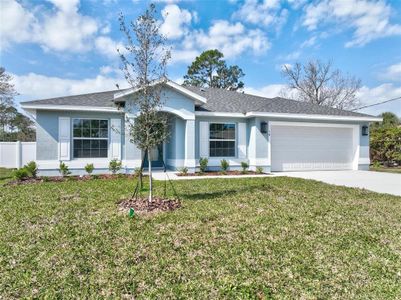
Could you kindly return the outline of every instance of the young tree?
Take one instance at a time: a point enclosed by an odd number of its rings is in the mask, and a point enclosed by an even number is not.
[[[288,89],[297,92],[293,93],[298,100],[342,109],[349,109],[354,108],[358,105],[358,101],[355,95],[361,86],[361,81],[353,76],[346,76],[342,74],[340,70],[336,69],[333,70],[331,62],[325,63],[319,60],[311,60],[305,64],[297,63],[293,66],[289,66],[285,65],[282,72],[288,83]]]
[[[211,87],[235,90],[243,88],[244,84],[240,79],[245,75],[242,70],[237,65],[227,66],[225,61],[223,59],[224,55],[216,49],[214,50],[209,50],[205,51],[199,56],[195,60],[188,68],[187,73],[184,77],[184,85],[203,87]]]
[[[170,58],[170,51],[165,46],[165,38],[160,32],[160,24],[155,18],[156,9],[154,4],[150,4],[149,8],[141,15],[136,20],[131,22],[127,25],[123,14],[119,15],[120,29],[126,37],[127,42],[124,50],[118,49],[119,54],[122,62],[122,67],[126,80],[135,91],[130,100],[132,104],[132,109],[139,112],[134,123],[130,125],[130,133],[131,141],[137,145],[143,152],[147,154],[149,171],[149,202],[152,202],[152,179],[151,150],[160,144],[168,138],[167,121],[167,117],[159,112],[160,108],[163,104],[162,91],[162,84],[166,79],[166,67],[167,63]]]

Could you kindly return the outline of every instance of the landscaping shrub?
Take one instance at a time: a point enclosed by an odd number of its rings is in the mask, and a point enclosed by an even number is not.
[[[184,176],[188,174],[188,168],[187,167],[183,167],[179,169],[180,174],[184,175]]]
[[[32,161],[28,162],[30,163],[27,163],[24,167],[31,177],[36,178],[37,176],[37,166],[36,162]]]
[[[87,164],[85,167],[85,171],[87,172],[89,176],[91,175],[94,169],[94,166],[92,162],[91,164]]]
[[[201,157],[199,160],[200,168],[200,172],[204,173],[205,171],[206,173],[208,163],[208,159],[205,157]]]
[[[227,160],[223,159],[222,159],[220,163],[222,172],[224,173],[228,170],[229,166],[229,162]]]
[[[13,177],[19,181],[25,180],[25,179],[29,178],[30,173],[28,171],[25,167],[18,169],[14,171],[13,172]]]
[[[63,176],[63,177],[68,175],[72,173],[69,171],[69,167],[63,162],[60,162],[59,169],[60,174]]]
[[[116,174],[117,172],[121,170],[122,164],[122,162],[116,159],[114,159],[110,161],[109,166],[109,170],[113,173],[111,174]]]
[[[44,183],[45,182],[49,182],[50,180],[51,179],[47,176],[42,176],[44,177],[41,177]]]
[[[246,173],[249,167],[249,164],[246,162],[241,162],[242,172],[242,173]]]
[[[263,171],[263,167],[259,166],[257,167],[256,168],[256,173],[261,174],[265,173]]]

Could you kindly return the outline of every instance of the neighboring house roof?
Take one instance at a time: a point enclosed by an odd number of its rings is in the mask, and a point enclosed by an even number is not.
[[[206,103],[196,106],[196,111],[201,112],[240,113],[244,114],[249,112],[260,113],[299,114],[321,115],[351,117],[373,117],[369,115],[308,103],[278,97],[272,98],[266,98],[234,91],[215,88],[203,88],[186,86],[184,87],[174,83],[180,91],[186,89],[188,93],[198,95],[201,99],[205,99]],[[96,108],[116,109],[115,98],[128,93],[131,93],[130,89],[124,89],[110,91],[69,96],[52,98],[41,100],[29,101],[20,103],[24,109],[38,109],[48,107],[57,107],[61,109],[64,107],[84,107],[87,109]]]

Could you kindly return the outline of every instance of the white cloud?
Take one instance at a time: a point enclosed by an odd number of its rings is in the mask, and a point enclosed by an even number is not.
[[[78,11],[79,0],[72,1],[56,0],[51,0],[57,9],[56,14],[47,14],[45,15],[43,24],[36,34],[36,38],[43,48],[51,50],[78,52],[87,51],[91,49],[91,41],[99,29],[99,25],[96,20],[90,17],[81,15]]]
[[[33,14],[22,7],[18,2],[11,0],[2,0],[0,12],[0,18],[1,22],[0,31],[0,47],[3,48],[7,47],[14,42],[16,43],[25,42],[31,39],[30,34],[34,29],[36,25],[36,20]]]
[[[172,54],[173,61],[179,61],[190,62],[203,51],[209,49],[217,49],[223,53],[226,58],[233,58],[247,51],[251,51],[254,55],[259,55],[266,52],[270,48],[270,44],[264,32],[258,29],[247,29],[241,22],[231,23],[225,20],[215,20],[207,32],[200,30],[195,30],[190,32],[186,35],[181,43],[181,47],[176,45],[173,49]]]
[[[77,53],[86,52],[95,49],[102,54],[112,58],[117,58],[116,48],[123,46],[104,34],[110,33],[110,25],[106,23],[102,25],[99,21],[89,16],[83,15],[79,12],[79,0],[73,0],[69,1],[61,0],[48,0],[54,7],[50,10],[43,9],[43,6],[35,6],[29,9],[23,6],[15,0],[2,0],[1,8],[1,24],[0,28],[1,42],[2,47],[7,47],[14,43],[22,43],[26,42],[39,44],[46,51],[69,52]],[[103,35],[99,36],[100,31]]]
[[[387,68],[386,69],[380,76],[380,78],[385,79],[392,81],[401,81],[401,62],[392,65]]]
[[[257,0],[246,0],[240,8],[240,9],[233,14],[233,17],[241,20],[248,23],[267,26],[273,24],[277,24],[282,25],[286,21],[287,15],[287,10],[281,8],[281,4],[279,0],[265,0],[261,2]]]
[[[246,87],[244,87],[244,92],[249,94],[270,98],[278,97],[282,96],[284,89],[285,91],[286,85],[284,84],[269,84],[271,85],[267,85],[260,88]]]
[[[70,95],[104,91],[117,89],[116,88],[115,84],[119,84],[120,88],[127,87],[127,83],[124,78],[118,77],[109,77],[102,75],[98,75],[92,78],[76,79],[68,79],[57,77],[50,77],[34,73],[30,73],[25,75],[13,75],[13,82],[17,91],[19,92],[21,98],[26,99],[38,99]]]
[[[376,103],[401,96],[401,86],[390,83],[384,83],[384,84],[371,88],[364,86],[361,88],[357,95],[358,99],[360,99],[361,105],[362,106]],[[401,100],[394,101],[379,105],[360,110],[357,112],[369,113],[367,114],[377,115],[383,112],[390,111],[396,114],[401,118]]]
[[[165,7],[161,12],[163,19],[164,19],[160,29],[162,34],[164,34],[167,38],[172,39],[177,39],[183,36],[189,30],[188,25],[192,22],[193,16],[189,11],[185,9],[180,9],[176,4],[170,4]]]
[[[110,58],[118,58],[118,54],[117,49],[118,48],[123,51],[125,50],[124,45],[115,41],[109,37],[105,36],[100,36],[95,39],[95,48],[102,54],[109,57]]]
[[[390,24],[391,7],[383,1],[353,0],[327,0],[308,4],[305,8],[305,14],[303,24],[309,30],[315,30],[320,26],[329,22],[338,24],[336,26],[345,26],[354,30],[353,39],[345,44],[345,47],[362,46],[376,39],[396,35],[401,35],[401,24]]]

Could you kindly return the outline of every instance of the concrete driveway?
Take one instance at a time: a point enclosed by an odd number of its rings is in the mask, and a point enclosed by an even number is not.
[[[296,178],[312,179],[331,184],[344,186],[362,188],[380,193],[384,193],[401,196],[401,174],[367,171],[311,171],[307,172],[278,172],[273,175],[279,176],[298,177]]]

